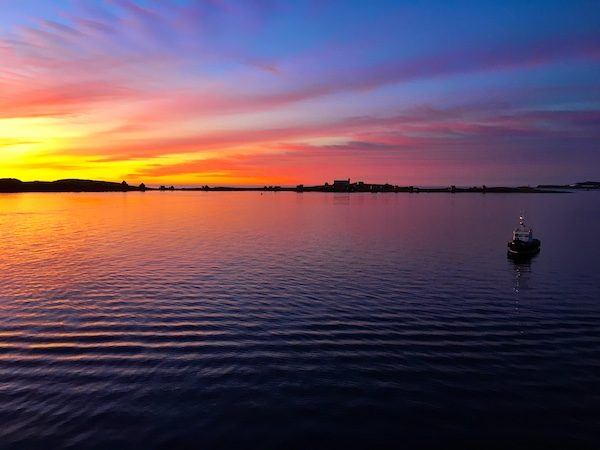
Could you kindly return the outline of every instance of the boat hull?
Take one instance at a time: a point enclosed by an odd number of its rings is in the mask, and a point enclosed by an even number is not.
[[[507,247],[507,253],[509,257],[530,257],[535,255],[540,252],[541,245],[541,241],[537,239],[534,239],[530,242],[524,242],[515,240],[508,242]]]

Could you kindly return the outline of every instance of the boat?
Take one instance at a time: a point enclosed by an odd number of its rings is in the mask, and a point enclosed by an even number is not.
[[[540,251],[541,241],[538,239],[533,238],[533,230],[525,225],[524,217],[521,215],[519,218],[519,225],[513,232],[513,239],[507,243],[508,257],[528,257],[536,255]]]

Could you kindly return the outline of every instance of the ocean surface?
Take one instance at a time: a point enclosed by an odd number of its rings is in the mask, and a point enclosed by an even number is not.
[[[347,448],[451,446],[572,448],[600,443],[600,191],[565,194],[355,194],[227,192],[136,192],[97,194],[0,194],[0,448],[124,448]],[[506,258],[506,244],[522,210],[542,243],[542,253],[528,262],[516,263]]]

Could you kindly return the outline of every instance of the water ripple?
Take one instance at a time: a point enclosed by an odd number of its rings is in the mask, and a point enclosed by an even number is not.
[[[0,196],[0,239],[0,448],[50,448],[311,447],[369,447],[397,442],[420,444],[497,444],[501,447],[596,443],[600,422],[600,280],[595,258],[600,249],[593,220],[569,222],[571,242],[564,243],[565,211],[600,211],[600,199],[583,193],[570,196],[405,196],[345,196],[284,194],[261,196],[250,193],[173,193],[166,202],[164,196],[132,193],[121,196],[106,194]],[[502,250],[516,213],[525,208],[542,234],[543,252],[528,264],[508,262]]]

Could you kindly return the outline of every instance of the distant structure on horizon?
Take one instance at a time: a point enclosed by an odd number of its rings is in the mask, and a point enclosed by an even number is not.
[[[382,184],[370,184],[360,181],[352,183],[350,178],[345,179],[337,179],[333,181],[333,185],[326,182],[323,186],[306,187],[302,186],[302,190],[314,190],[334,192],[396,192],[407,188],[402,188],[399,186],[392,185],[388,183]]]
[[[349,190],[351,185],[350,184],[350,178],[349,178],[345,180],[334,180],[333,185],[333,190],[339,192],[345,192]]]

